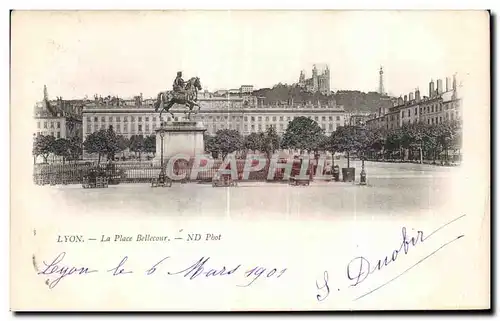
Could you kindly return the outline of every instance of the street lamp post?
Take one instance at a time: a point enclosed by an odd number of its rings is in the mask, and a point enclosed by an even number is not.
[[[160,157],[161,155],[160,164],[161,168],[159,176],[159,180],[160,184],[164,184],[165,182],[165,175],[163,159],[163,151],[164,139],[163,122],[160,131],[161,144],[160,151]]]
[[[365,185],[367,184],[366,179],[366,174],[364,160],[365,162],[365,152],[366,148],[365,143],[366,143],[365,136],[365,130],[367,130],[363,127],[360,127],[360,129],[363,141],[362,142],[362,154],[361,156],[362,166],[360,174],[360,185]]]

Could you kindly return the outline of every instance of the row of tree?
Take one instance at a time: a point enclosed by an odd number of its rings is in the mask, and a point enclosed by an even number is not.
[[[32,152],[34,159],[34,163],[36,163],[36,157],[41,156],[43,157],[45,163],[47,162],[50,155],[58,156],[62,157],[64,163],[67,160],[74,160],[79,159],[82,152],[81,142],[79,137],[74,137],[71,139],[60,138],[56,139],[53,135],[40,135],[35,137],[33,144],[33,148]]]
[[[128,150],[135,153],[140,158],[142,153],[156,153],[156,140],[155,136],[150,136],[134,135],[129,138],[119,135],[118,136],[111,125],[107,130],[103,129],[89,135],[82,144],[79,137],[74,137],[70,139],[61,138],[57,139],[50,135],[40,135],[35,137],[33,148],[34,163],[37,157],[42,156],[46,164],[50,155],[58,156],[62,157],[63,163],[67,161],[80,159],[83,149],[88,153],[94,154],[98,154],[98,162],[99,164],[103,155],[110,159],[114,159],[116,154]]]
[[[216,157],[220,154],[224,159],[228,154],[238,151],[259,151],[265,153],[269,159],[272,154],[279,150],[297,150],[301,152],[314,152],[327,151],[333,153],[346,153],[349,159],[352,154],[369,159],[382,159],[391,158],[423,160],[424,159],[435,160],[444,154],[445,161],[448,161],[448,152],[460,150],[462,134],[461,125],[458,121],[430,125],[422,123],[406,124],[400,128],[392,129],[370,129],[359,126],[351,126],[339,127],[330,135],[326,135],[321,127],[313,120],[306,117],[296,117],[288,126],[281,138],[274,127],[270,126],[265,132],[253,133],[243,137],[237,130],[220,130],[213,136],[205,135],[205,151]],[[50,154],[62,156],[64,160],[76,160],[81,156],[83,147],[88,153],[98,154],[98,163],[104,155],[109,159],[114,159],[116,154],[127,149],[141,156],[142,152],[156,153],[156,136],[133,135],[130,139],[115,133],[112,127],[107,130],[100,130],[89,135],[82,145],[78,138],[68,139],[56,139],[52,136],[37,136],[34,143],[33,150],[33,156],[43,156],[45,163]]]
[[[107,130],[100,130],[89,135],[84,142],[83,145],[86,152],[91,153],[98,154],[98,163],[100,163],[101,157],[105,155],[109,159],[114,159],[116,154],[120,152],[124,153],[124,151],[128,149],[129,151],[133,152],[141,158],[142,153],[151,153],[155,154],[156,150],[156,137],[153,135],[144,137],[143,135],[132,135],[129,139],[119,134],[118,136],[111,125]]]
[[[220,153],[224,159],[230,153],[237,151],[260,151],[267,154],[268,158],[276,151],[282,149],[294,150],[317,153],[321,151],[328,151],[332,153],[346,153],[349,159],[353,153],[366,159],[376,159],[397,158],[401,160],[408,159],[426,159],[435,160],[443,154],[447,162],[449,151],[459,151],[461,144],[461,124],[457,121],[430,125],[422,123],[406,124],[400,128],[392,129],[371,129],[360,126],[350,126],[340,127],[330,135],[326,135],[323,130],[315,121],[305,117],[296,117],[288,126],[282,137],[278,135],[275,128],[271,126],[263,133],[252,133],[246,136],[241,136],[237,130],[219,130],[215,136],[205,136],[205,150],[215,155]]]

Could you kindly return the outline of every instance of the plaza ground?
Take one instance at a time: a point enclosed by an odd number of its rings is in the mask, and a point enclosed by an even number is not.
[[[365,162],[368,186],[359,186],[360,161],[355,161],[350,164],[356,168],[356,183],[313,181],[310,186],[292,186],[282,183],[250,182],[240,182],[238,187],[224,187],[214,188],[209,184],[189,183],[185,184],[175,183],[169,188],[151,188],[149,184],[122,184],[110,186],[104,189],[84,189],[79,185],[40,186],[45,195],[46,204],[51,204],[51,211],[57,211],[65,208],[64,212],[74,212],[80,215],[116,215],[123,217],[130,215],[147,215],[157,217],[179,216],[189,218],[201,217],[240,218],[259,218],[272,217],[277,219],[326,218],[338,215],[373,215],[378,213],[393,216],[434,211],[444,206],[449,199],[448,192],[459,169],[458,167],[446,167],[405,163],[387,163]],[[345,168],[344,160],[336,163]]]

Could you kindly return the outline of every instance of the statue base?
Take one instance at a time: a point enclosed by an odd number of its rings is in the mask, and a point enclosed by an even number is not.
[[[163,148],[163,154],[164,166],[166,166],[166,162],[173,156],[181,154],[191,158],[204,153],[204,133],[206,129],[201,122],[189,121],[184,120],[180,121],[172,121],[161,124],[160,128],[156,130],[156,155],[152,162],[158,166],[161,162]]]

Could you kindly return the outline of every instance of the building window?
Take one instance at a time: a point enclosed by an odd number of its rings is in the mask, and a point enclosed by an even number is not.
[[[228,118],[228,116],[224,116],[224,119],[227,120]]]
[[[340,116],[336,116],[336,120],[339,121],[340,121]]]
[[[50,122],[50,128],[54,128],[54,122]]]
[[[251,126],[251,130],[254,131],[255,129],[255,125],[252,124]]]
[[[272,120],[275,121],[276,121],[276,116],[273,116]]]
[[[333,129],[333,125],[331,122],[329,125],[329,130],[332,131]]]
[[[244,118],[244,121],[247,121],[248,119],[246,115]]]
[[[240,125],[238,123],[236,126],[236,129],[239,133],[240,129]]]
[[[326,117],[324,116],[322,116],[322,121],[325,121],[326,119]]]
[[[61,125],[59,121],[57,123],[57,128],[60,129],[61,128],[60,125]]]
[[[267,115],[265,118],[265,121],[269,121],[269,117]]]
[[[48,122],[44,121],[44,126],[45,130],[47,127],[47,123]]]
[[[333,119],[333,117],[331,116],[329,116],[329,121],[332,121]]]
[[[258,121],[261,121],[262,119],[262,117],[260,116],[258,116]]]
[[[152,129],[155,130],[156,128],[156,123],[153,123],[152,125]]]
[[[142,122],[142,117],[138,117],[138,122]]]
[[[116,117],[116,122],[120,122],[120,117]]]
[[[148,122],[149,121],[149,117],[145,117],[145,121]]]
[[[262,130],[262,126],[259,122],[258,126],[258,130],[261,131]]]
[[[244,126],[244,130],[247,131],[248,131],[248,126],[246,123]]]
[[[123,119],[124,122],[128,122],[128,116],[124,116]]]
[[[280,124],[280,129],[283,130],[284,129],[284,125],[282,124]]]
[[[146,124],[145,127],[146,131],[149,132],[149,124]]]
[[[105,116],[101,117],[101,122],[105,122],[105,117],[103,117]]]
[[[98,117],[94,117],[94,122],[97,122],[98,121]]]
[[[128,132],[128,124],[124,124],[123,126],[124,132]]]
[[[314,118],[315,121],[318,121],[318,117],[316,115]]]
[[[113,117],[110,116],[108,120],[110,121],[108,122],[112,122],[113,121]]]
[[[101,129],[105,129],[105,124],[101,124]]]
[[[134,122],[135,118],[134,120],[134,116],[131,116],[131,122]]]
[[[121,132],[121,127],[119,125],[116,127],[117,133],[119,133]]]
[[[138,131],[141,132],[142,130],[142,124],[139,124],[138,127]]]
[[[414,113],[416,116],[418,111],[417,107],[415,107],[414,112]]]
[[[98,127],[99,129],[98,125],[99,124],[94,124],[94,132],[98,131]]]
[[[408,117],[411,117],[411,110],[408,110]]]
[[[87,132],[90,133],[91,131],[91,125],[89,124],[87,124]]]
[[[280,116],[279,120],[282,121],[283,121],[283,116]]]

